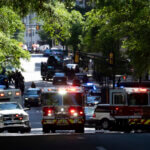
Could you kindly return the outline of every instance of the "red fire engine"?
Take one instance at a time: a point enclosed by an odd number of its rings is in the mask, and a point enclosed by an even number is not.
[[[96,129],[101,128],[106,129],[110,129],[110,128],[127,130],[135,128],[142,128],[146,129],[148,127],[149,129],[150,121],[150,89],[146,88],[132,88],[126,87],[128,88],[118,89],[109,89],[105,97],[105,104],[99,104],[95,110],[95,112],[93,116],[93,119],[96,124]]]
[[[82,88],[81,87],[69,86],[64,86],[60,87],[55,87],[47,88],[43,89],[42,96],[43,113],[42,122],[43,132],[46,133],[50,132],[55,132],[55,130],[75,130],[75,132],[79,133],[83,133],[84,131],[84,124],[85,120],[84,109],[84,92]]]

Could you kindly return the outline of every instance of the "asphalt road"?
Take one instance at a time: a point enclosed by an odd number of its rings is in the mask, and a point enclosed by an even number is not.
[[[150,148],[150,144],[149,140],[150,138],[150,134],[148,133],[128,133],[108,131],[102,131],[104,130],[97,131],[93,128],[85,128],[85,133],[83,134],[76,134],[73,130],[69,131],[70,130],[62,131],[56,131],[56,133],[43,134],[42,130],[41,121],[42,114],[41,107],[31,107],[31,110],[28,111],[30,119],[32,130],[31,128],[31,133],[26,134],[16,133],[11,133],[3,132],[5,133],[0,133],[0,145],[1,149],[7,150],[8,149],[12,149],[19,150],[17,149],[26,150],[34,150],[49,149],[54,150],[52,149],[59,150],[95,150],[149,150]],[[33,55],[30,61],[29,62],[25,61],[22,61],[22,66],[26,72],[23,73],[26,83],[26,88],[30,87],[31,82],[33,81],[36,83],[37,87],[46,87],[51,85],[51,82],[42,81],[41,79],[40,72],[40,62],[44,61],[48,58],[42,57],[42,55]]]
[[[0,137],[0,147],[4,146],[3,147],[3,149],[8,150],[6,149],[11,149],[20,150],[18,149],[25,150],[42,150],[46,149],[57,150],[149,150],[149,143],[150,135],[148,134],[67,134],[69,135],[63,134],[59,135],[53,134],[55,135],[35,136],[30,136]]]

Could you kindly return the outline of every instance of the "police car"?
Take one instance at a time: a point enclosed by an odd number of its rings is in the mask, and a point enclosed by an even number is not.
[[[43,89],[42,96],[43,113],[42,122],[43,132],[46,133],[50,132],[55,132],[55,130],[75,130],[76,133],[83,133],[84,131],[85,114],[84,113],[84,92],[82,88],[81,87],[71,86],[60,86],[58,87],[52,87]]]

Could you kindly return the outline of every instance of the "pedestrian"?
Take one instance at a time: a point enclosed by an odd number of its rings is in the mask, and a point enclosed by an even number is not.
[[[78,64],[75,68],[75,73],[79,73],[79,67]]]
[[[23,80],[21,83],[20,81],[20,88],[22,96],[23,96],[25,87]]]
[[[31,88],[36,88],[36,86],[34,82],[31,83]]]

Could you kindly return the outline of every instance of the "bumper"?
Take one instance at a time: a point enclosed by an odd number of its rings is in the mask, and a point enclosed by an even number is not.
[[[5,129],[3,130],[12,129],[27,129],[31,128],[30,125],[29,121],[24,121],[20,122],[12,122],[10,123],[6,122],[4,123],[0,122],[0,129]]]
[[[40,101],[39,99],[34,99],[32,100],[25,100],[25,103],[23,104],[28,105],[37,105],[41,102]]]
[[[75,119],[43,119],[42,121],[42,125],[46,125],[57,128],[59,128],[63,129],[61,128],[65,129],[67,126],[67,130],[69,128],[74,128],[80,125],[84,125],[85,121],[85,120],[81,118],[77,118]]]

